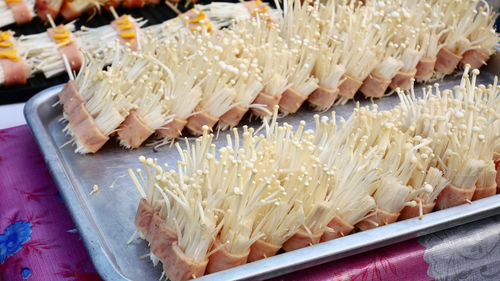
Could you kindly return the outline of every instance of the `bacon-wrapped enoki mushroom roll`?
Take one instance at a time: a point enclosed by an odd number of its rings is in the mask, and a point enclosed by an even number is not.
[[[448,30],[441,18],[440,9],[435,9],[434,6],[424,4],[423,9],[427,16],[423,20],[423,26],[421,26],[421,31],[419,35],[419,44],[423,53],[423,55],[416,67],[417,71],[415,75],[416,82],[425,82],[432,78],[434,74],[434,67],[436,62],[437,54],[443,46],[441,40],[443,36]]]
[[[201,135],[203,126],[206,125],[211,129],[224,114],[234,107],[234,101],[236,97],[236,93],[234,87],[236,77],[240,74],[240,70],[231,63],[234,61],[234,53],[224,52],[233,42],[222,33],[216,34],[210,36],[208,33],[194,34],[198,46],[195,46],[193,58],[193,64],[197,65],[201,65],[200,72],[197,79],[203,81],[200,85],[202,92],[202,96],[200,102],[192,114],[187,121],[186,127],[189,132],[194,135]]]
[[[18,24],[25,24],[32,21],[32,19],[35,15],[34,10],[35,0],[6,0],[0,2],[0,27],[15,23]]]
[[[310,106],[317,111],[325,111],[332,107],[338,96],[339,91],[338,87],[345,72],[345,67],[340,64],[341,51],[340,50],[341,43],[336,40],[334,40],[330,45],[325,43],[320,43],[317,59],[313,71],[313,75],[318,78],[318,88],[309,95],[307,100]]]
[[[68,21],[75,19],[79,17],[86,12],[93,9],[96,11],[100,11],[101,5],[102,7],[107,0],[72,0],[70,1],[65,1],[61,8],[60,12],[64,19]]]
[[[432,212],[435,206],[437,197],[449,183],[443,176],[443,173],[438,169],[434,167],[430,167],[425,173],[415,173],[411,180],[411,186],[416,187],[423,191],[416,195],[413,199],[416,203],[416,205],[410,204],[406,205],[401,212],[398,220],[403,220],[416,217],[422,219],[425,214]],[[422,176],[418,179],[416,179],[415,174]]]
[[[77,102],[73,110],[66,110],[65,118],[69,121],[64,131],[72,137],[70,143],[76,144],[75,153],[96,153],[107,141],[110,135],[115,132],[128,115],[133,106],[125,95],[125,91],[131,87],[120,78],[123,74],[110,71],[102,71],[103,61],[96,59],[92,59],[88,58],[88,62],[84,67],[75,80],[74,85],[71,80],[59,95],[62,103],[66,106],[63,96],[76,97]],[[115,54],[113,61],[114,67],[119,68],[120,54]],[[71,89],[69,93],[64,93],[66,88]]]
[[[200,59],[194,58],[188,60],[185,56],[189,49],[188,45],[193,38],[188,36],[182,37],[177,40],[172,40],[163,44],[159,44],[155,51],[157,60],[162,64],[169,67],[173,75],[173,79],[167,76],[166,77],[160,88],[164,93],[167,113],[172,117],[166,120],[155,133],[162,139],[157,143],[160,145],[165,144],[181,136],[184,127],[187,123],[187,119],[192,115],[201,99],[202,93],[200,85],[201,81],[197,79],[204,66]]]
[[[339,8],[339,14],[337,18],[342,19],[339,37],[344,43],[342,47],[343,54],[341,58],[341,64],[345,65],[346,71],[342,79],[343,81],[339,87],[339,94],[340,98],[337,103],[341,104],[345,104],[348,100],[352,99],[361,86],[363,82],[373,70],[378,63],[376,52],[376,43],[379,39],[378,33],[370,19],[375,11],[367,6],[363,6],[355,8],[351,6],[343,6]]]
[[[496,165],[497,155],[500,142],[499,134],[500,122],[498,118],[498,112],[500,108],[499,89],[497,83],[499,78],[495,77],[493,82],[487,89],[483,84],[473,88],[477,76],[479,72],[476,68],[472,72],[472,81],[468,80],[469,65],[466,65],[462,83],[464,83],[466,94],[464,99],[465,103],[474,97],[475,105],[481,111],[483,116],[486,120],[486,128],[483,130],[481,140],[482,145],[479,154],[479,158],[486,162],[486,166],[480,175],[475,185],[476,188],[472,200],[476,200],[495,195],[497,193],[498,185],[496,178],[498,177],[498,171]]]
[[[369,139],[361,134],[351,134],[357,123],[354,118],[350,118],[345,126],[340,127],[341,133],[338,135],[334,115],[330,121],[325,117],[320,121],[318,116],[315,116],[316,122],[316,135],[317,145],[324,148],[319,157],[322,163],[326,164],[329,170],[335,172],[334,181],[328,191],[326,198],[332,203],[334,207],[329,216],[327,227],[321,238],[321,241],[327,241],[348,235],[354,229],[354,225],[366,218],[370,212],[374,210],[376,205],[374,200],[371,196],[374,184],[380,177],[375,171],[376,168],[374,164],[380,159],[380,155],[377,155],[376,150],[368,150],[367,141]],[[346,153],[337,153],[342,150]]]
[[[280,160],[280,170],[287,171],[294,171],[282,175],[282,186],[291,192],[296,192],[296,198],[300,198],[304,216],[304,222],[300,227],[296,233],[284,242],[283,247],[284,251],[290,251],[319,243],[322,236],[326,229],[331,217],[331,213],[334,205],[326,196],[329,188],[333,182],[334,173],[326,168],[326,165],[321,163],[318,156],[319,152],[313,144],[314,136],[311,131],[306,131],[302,137],[302,133],[305,122],[301,122],[294,136],[289,125],[278,129],[277,139],[282,138],[281,136],[291,135],[293,141],[282,147],[278,142],[277,153],[283,155]],[[300,145],[293,144],[300,140]]]
[[[496,32],[494,27],[496,19],[498,16],[487,3],[481,1],[482,5],[477,8],[477,14],[473,23],[474,27],[474,31],[470,33],[469,38],[471,45],[471,49],[466,51],[463,55],[461,62],[464,66],[469,64],[473,70],[479,68],[488,61],[489,57],[495,53],[495,48],[500,40],[500,34]]]
[[[236,58],[230,63],[238,68],[238,74],[234,78],[235,82],[233,85],[236,95],[235,99],[233,102],[232,108],[221,116],[218,124],[218,128],[223,130],[237,126],[250,107],[259,107],[251,104],[263,88],[262,79],[260,75],[260,69],[257,63],[257,59],[254,58],[252,51],[256,49],[250,50],[246,48],[242,50],[239,58]]]
[[[397,74],[403,65],[401,58],[404,47],[400,45],[402,40],[395,36],[404,23],[404,18],[401,12],[401,8],[396,2],[392,3],[386,3],[382,5],[374,1],[368,3],[376,12],[374,17],[370,20],[373,22],[373,27],[376,31],[376,35],[379,41],[374,42],[377,46],[375,53],[377,56],[377,64],[369,75],[365,79],[359,89],[366,97],[375,98],[379,98],[383,97],[392,80]]]
[[[236,32],[242,35],[246,34],[244,38],[245,47],[251,49],[261,70],[262,83],[264,87],[252,102],[251,108],[252,113],[260,117],[271,116],[275,105],[278,105],[282,94],[289,86],[288,81],[291,65],[282,62],[290,62],[291,53],[288,49],[283,39],[279,36],[280,32],[279,25],[272,23],[269,24],[258,17],[249,21],[243,21],[239,22],[233,26]]]
[[[393,89],[399,88],[403,90],[410,90],[412,83],[417,71],[417,66],[424,54],[423,50],[419,43],[420,33],[427,31],[422,23],[424,19],[422,11],[423,9],[423,3],[420,3],[420,5],[416,5],[410,8],[402,7],[400,12],[401,22],[401,28],[395,27],[399,29],[396,37],[401,49],[400,54],[401,54],[400,58],[403,64],[397,73],[392,79],[390,86]]]
[[[121,46],[125,46],[134,51],[139,50],[144,36],[141,28],[146,22],[146,20],[138,19],[132,17],[128,15],[123,15],[119,17],[117,16],[110,24],[95,28],[90,28],[82,26],[81,30],[76,33],[82,48],[86,52],[98,57],[103,58],[110,52],[117,51],[115,42],[118,38]]]
[[[442,19],[449,29],[443,40],[443,46],[437,55],[435,67],[438,77],[442,77],[444,75],[451,75],[462,59],[465,52],[471,49],[471,43],[469,38],[473,31],[474,33],[475,27],[473,23],[477,13],[477,7],[479,0],[461,0],[459,1],[448,1],[438,2],[435,4],[437,9],[441,9],[443,14]]]
[[[485,135],[487,127],[485,118],[480,116],[476,108],[467,104],[474,99],[476,88],[475,81],[479,71],[475,70],[472,72],[473,77],[470,83],[466,69],[464,76],[463,87],[457,88],[455,93],[459,100],[463,99],[457,106],[449,105],[448,109],[452,114],[452,129],[454,137],[450,138],[447,150],[443,158],[443,168],[445,176],[451,182],[438,197],[437,208],[442,209],[455,206],[471,200],[475,191],[478,180],[485,169],[491,169],[487,161],[491,161],[491,153],[484,161],[479,152],[485,151],[494,139],[487,141]],[[483,188],[492,183],[492,177],[486,176],[481,182],[486,183],[486,179],[490,178],[489,183],[481,186]],[[446,92],[445,98],[452,98],[452,92]]]
[[[335,7],[336,3],[333,1],[329,1],[325,9],[319,10],[322,27],[320,31],[320,36],[317,41],[318,47],[317,54],[317,58],[312,72],[314,76],[318,78],[318,88],[308,96],[308,104],[314,109],[320,111],[328,110],[334,103],[338,96],[338,87],[341,81],[341,77],[345,72],[345,67],[339,62],[342,55],[341,48],[342,44],[337,35],[338,32],[334,23],[336,19]]]
[[[282,93],[279,103],[280,111],[285,114],[295,113],[307,99],[311,93],[318,88],[318,80],[311,74],[316,61],[317,52],[316,48],[317,42],[316,34],[320,29],[319,17],[316,10],[310,6],[313,0],[309,0],[302,3],[298,0],[285,1],[287,13],[284,16],[281,35],[287,43],[292,54],[290,62],[285,62],[291,64],[289,80],[290,87]]]
[[[221,202],[220,208],[225,212],[222,220],[222,227],[213,245],[213,253],[210,255],[206,273],[211,273],[241,265],[246,263],[251,249],[251,245],[264,236],[259,227],[255,227],[256,218],[259,214],[258,208],[265,208],[272,205],[276,201],[275,197],[280,190],[280,184],[275,174],[268,174],[268,167],[269,159],[265,159],[265,155],[261,155],[260,160],[255,161],[253,153],[241,153],[233,155],[235,151],[239,151],[239,142],[233,143],[229,134],[228,141],[229,145],[219,150],[220,156],[219,164],[220,168],[214,171],[212,185],[223,194],[232,194]],[[241,145],[251,152],[251,146],[255,146],[256,141],[250,137],[252,132],[248,132]],[[211,167],[217,165],[212,157],[207,164]],[[238,131],[233,129],[235,140],[239,138]],[[237,163],[232,161],[237,156]],[[219,175],[229,175],[224,178]],[[233,162],[232,165],[223,164]]]
[[[243,1],[239,3],[223,2],[212,2],[206,5],[196,5],[196,8],[205,12],[208,18],[213,22],[220,26],[228,26],[234,21],[246,20],[258,16],[265,21],[273,21],[277,22],[281,16],[279,10],[270,8],[268,4],[258,0],[255,1]]]
[[[62,56],[66,55],[71,71],[78,72],[82,64],[82,55],[79,49],[79,39],[71,33],[75,30],[74,23],[69,23],[65,25],[53,26],[43,33],[28,35],[22,35],[19,39],[20,43],[26,51],[27,61],[34,66],[35,70],[43,73],[46,78],[51,78],[66,71]]]
[[[166,113],[166,102],[164,98],[163,80],[168,76],[157,62],[153,59],[148,51],[154,52],[154,50],[146,50],[146,53],[142,56],[132,52],[130,50],[126,50],[120,59],[120,67],[111,66],[108,70],[112,75],[118,75],[122,72],[122,78],[127,81],[128,89],[122,89],[120,92],[127,97],[134,107],[120,126],[117,132],[120,144],[126,148],[137,148],[157,130],[161,129],[161,126],[173,118]]]
[[[251,245],[247,261],[251,262],[269,257],[275,255],[285,242],[296,233],[304,222],[305,216],[301,201],[297,199],[303,191],[304,185],[302,185],[285,190],[280,183],[279,178],[287,175],[285,174],[273,174],[268,177],[271,183],[263,194],[264,197],[275,196],[273,204],[262,204],[254,211],[256,215],[253,227],[252,232],[256,234],[260,234],[260,238]],[[280,151],[287,151],[293,148],[293,143],[298,141],[302,143],[300,133],[295,135],[291,133],[286,137],[283,136],[286,131],[290,132],[290,126],[280,127],[276,122],[278,107],[276,105],[272,121],[270,127],[267,119],[264,120],[266,127],[266,137],[259,142],[259,137],[254,137],[251,141],[258,144],[255,149],[261,152],[257,154],[257,158],[253,161],[257,171],[261,171],[267,173],[260,176],[265,176],[270,169],[274,171],[286,163],[286,154],[280,153]],[[243,135],[244,143],[242,147],[250,151],[251,145],[250,139],[253,129],[248,130],[245,126]],[[288,175],[296,180],[297,173]],[[280,142],[283,144],[282,149],[275,146]]]
[[[22,84],[26,84],[27,79],[31,74],[31,67],[25,61],[26,54],[21,44],[13,37],[9,31],[4,32],[0,32],[0,85],[6,85],[6,86]]]

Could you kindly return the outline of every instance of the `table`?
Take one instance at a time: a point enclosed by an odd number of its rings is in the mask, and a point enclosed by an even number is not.
[[[29,280],[101,280],[93,265],[54,183],[28,127],[24,125],[7,129],[0,129],[0,281]],[[500,280],[500,216],[494,216],[486,219],[364,253],[279,277],[272,280],[434,280]]]

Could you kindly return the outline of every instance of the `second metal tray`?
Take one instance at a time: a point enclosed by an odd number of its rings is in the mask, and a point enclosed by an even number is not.
[[[63,125],[59,121],[62,111],[60,106],[52,107],[62,86],[56,86],[40,92],[26,104],[25,115],[28,123],[83,239],[98,272],[105,280],[158,280],[161,274],[161,265],[154,267],[148,258],[139,258],[149,252],[144,241],[136,241],[128,245],[126,243],[134,232],[135,228],[133,222],[140,196],[127,175],[127,168],[139,168],[140,164],[137,160],[140,155],[158,158],[160,162],[165,162],[175,168],[178,156],[176,149],[165,147],[156,152],[150,147],[143,147],[137,150],[130,151],[122,149],[114,141],[110,141],[96,155],[79,155],[74,153],[71,146],[60,147],[69,140],[62,132]],[[356,233],[345,237],[276,256],[199,278],[199,280],[222,280],[265,279],[316,265],[394,243],[484,218],[496,214],[500,214],[500,194],[479,201],[429,214],[422,220],[412,219],[395,223],[368,231]],[[297,126],[301,119],[307,122],[306,128],[314,128],[313,118],[314,112],[304,107],[298,113],[278,120]],[[499,54],[490,60],[490,67],[482,71],[479,82],[487,84],[493,81],[493,75],[500,73]],[[380,109],[389,109],[399,102],[396,94],[376,101]],[[338,117],[348,117],[356,104],[352,101],[344,106],[334,107]],[[459,83],[460,77],[449,77],[440,83],[443,90]],[[225,143],[225,133],[221,133],[214,144]],[[92,195],[90,193],[94,185],[98,185],[99,191]],[[361,105],[367,105],[371,101],[359,98]],[[252,126],[258,126],[257,122],[248,124]]]

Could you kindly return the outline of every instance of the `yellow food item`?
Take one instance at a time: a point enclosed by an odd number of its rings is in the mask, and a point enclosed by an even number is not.
[[[136,34],[134,30],[127,30],[129,31],[124,31],[119,33],[119,36],[125,39],[131,39],[136,37]]]
[[[13,42],[9,40],[7,41],[0,41],[0,48],[8,48],[13,46]]]
[[[197,16],[193,18],[188,20],[188,23],[198,23],[203,20],[205,20],[206,17],[204,12],[202,11],[201,10]]]
[[[12,48],[10,49],[0,49],[0,58],[11,59],[9,60],[15,61],[19,61],[20,59],[17,54],[17,50]]]
[[[62,26],[60,26],[53,28],[54,33],[51,37],[55,40],[57,44],[64,44],[70,41],[70,36],[71,32],[64,26],[60,25]]]
[[[0,35],[0,41],[4,41],[9,40],[11,35],[10,32],[6,31],[7,32],[1,32]]]

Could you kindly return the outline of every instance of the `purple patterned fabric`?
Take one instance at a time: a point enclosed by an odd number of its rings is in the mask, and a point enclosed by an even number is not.
[[[37,146],[26,125],[0,131],[0,281],[27,280],[88,280],[97,281],[101,280],[96,272],[64,204],[58,194],[57,189],[49,173]],[[424,260],[425,249],[415,239],[380,249],[283,276],[273,280],[429,280],[427,273],[428,264]]]
[[[36,144],[27,126],[25,125],[0,131],[0,281],[31,280],[45,281],[50,280],[89,280],[96,281],[101,280],[96,272],[66,208],[59,195],[55,184],[52,179]]]
[[[387,281],[408,280],[434,280],[427,275],[428,264],[423,259],[425,248],[418,243],[417,239],[413,239],[408,241],[353,256],[314,267],[272,279],[274,281],[283,280],[292,281],[321,280],[342,280],[362,281],[383,280]]]

